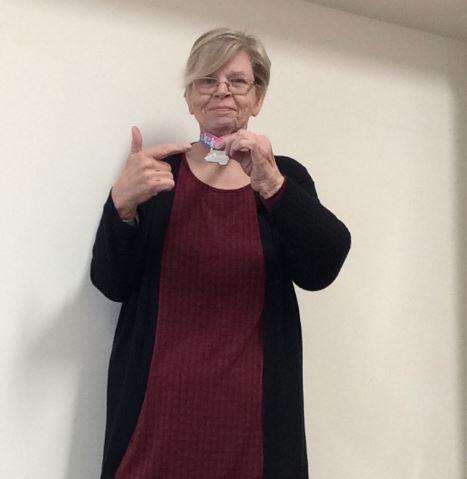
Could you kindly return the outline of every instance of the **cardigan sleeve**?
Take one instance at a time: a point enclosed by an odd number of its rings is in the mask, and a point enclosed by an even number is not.
[[[110,191],[105,203],[93,246],[90,273],[91,283],[109,299],[118,302],[124,302],[129,296],[142,266],[143,254],[143,243],[144,229],[141,223],[141,209],[139,212],[137,224],[131,225],[120,218],[113,201]]]
[[[278,191],[274,193],[271,197],[267,198],[263,198],[260,194],[259,197],[262,202],[267,210],[267,212],[271,210],[273,205],[277,202],[282,195],[285,188],[285,184],[288,178],[284,177],[284,181]]]
[[[284,266],[288,275],[296,285],[305,290],[314,291],[323,289],[330,285],[336,278],[348,254],[351,244],[351,235],[345,224],[328,209],[320,203],[313,180],[305,167],[294,160],[297,167],[297,174],[291,175],[287,173],[282,193],[268,211],[267,215],[277,231],[284,248]]]

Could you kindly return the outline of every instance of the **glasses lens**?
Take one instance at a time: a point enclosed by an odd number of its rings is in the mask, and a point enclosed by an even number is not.
[[[205,77],[206,78],[201,78],[194,81],[195,85],[198,91],[206,93],[209,93],[213,91],[217,88],[217,83],[216,79]]]
[[[246,93],[248,90],[249,86],[248,82],[244,79],[238,78],[240,79],[234,79],[229,80],[230,86],[230,91],[233,93],[240,93],[238,94]]]

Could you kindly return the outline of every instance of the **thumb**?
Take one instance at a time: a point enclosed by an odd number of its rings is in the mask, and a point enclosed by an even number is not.
[[[132,131],[131,153],[136,153],[142,150],[142,136],[140,131],[138,127],[133,125],[132,130]]]

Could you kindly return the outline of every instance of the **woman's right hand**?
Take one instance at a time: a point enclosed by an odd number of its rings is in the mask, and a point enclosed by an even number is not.
[[[121,175],[111,189],[111,195],[116,209],[122,219],[132,219],[136,216],[137,206],[164,190],[170,190],[175,186],[170,164],[161,160],[171,155],[187,151],[191,148],[191,144],[162,144],[143,150],[142,145],[142,136],[138,127],[132,126],[132,134],[131,151]]]

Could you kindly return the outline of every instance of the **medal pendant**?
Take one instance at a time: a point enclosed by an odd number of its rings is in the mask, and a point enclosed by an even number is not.
[[[225,153],[224,151],[220,150],[213,150],[212,147],[209,153],[204,159],[204,161],[217,163],[221,165],[225,165],[229,162],[229,158]]]

